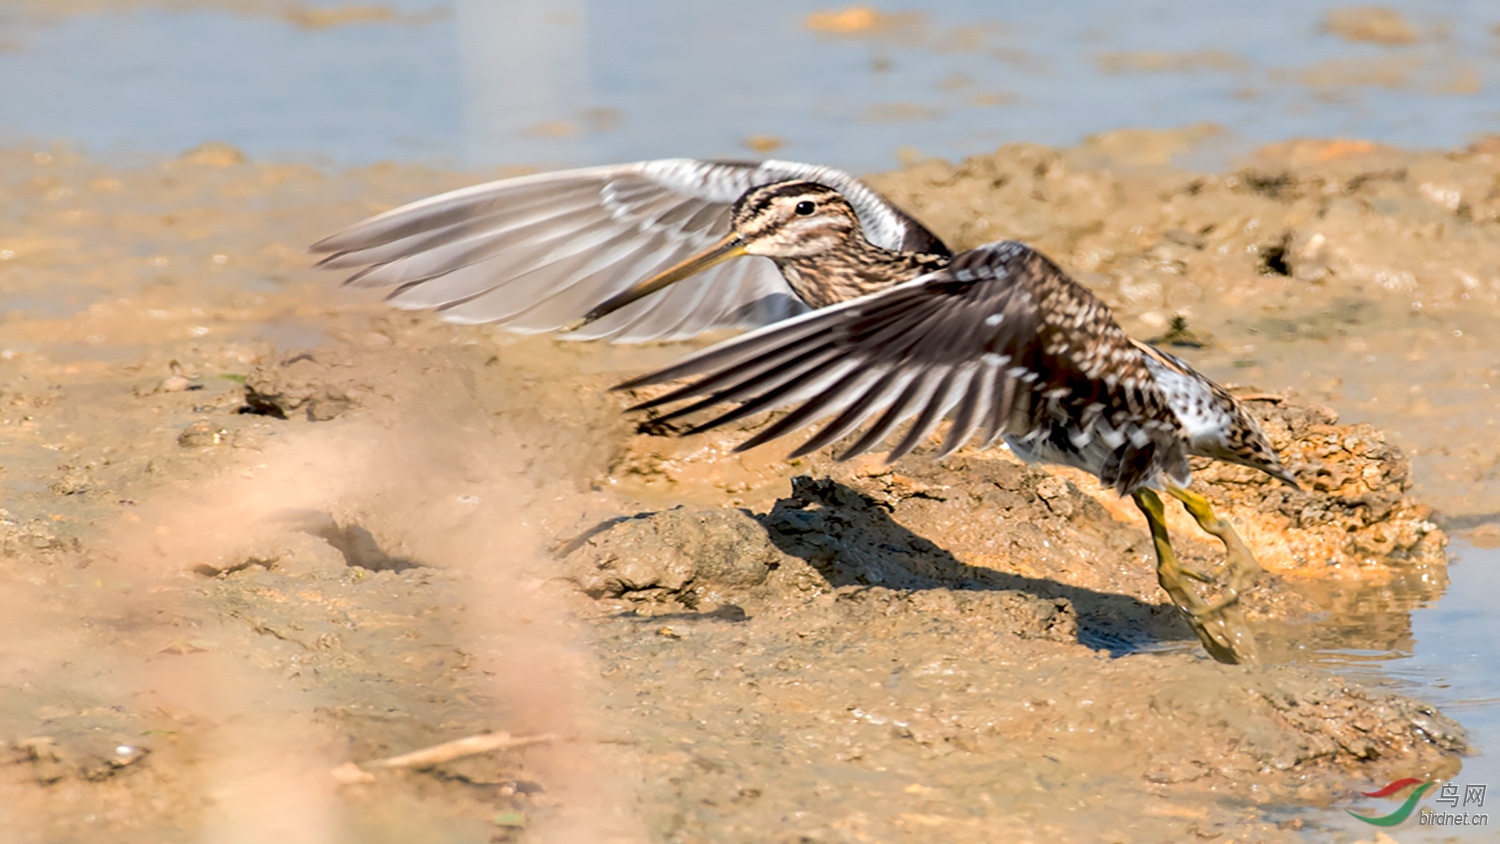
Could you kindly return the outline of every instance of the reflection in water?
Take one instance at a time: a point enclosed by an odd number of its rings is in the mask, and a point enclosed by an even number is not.
[[[1292,626],[1271,632],[1271,637],[1292,649],[1285,659],[1318,663],[1339,671],[1346,665],[1368,663],[1379,664],[1393,659],[1411,657],[1419,644],[1413,628],[1413,611],[1433,604],[1443,596],[1449,587],[1448,571],[1420,567],[1399,571],[1388,584],[1366,584],[1356,581],[1300,582],[1291,587],[1315,605],[1319,612],[1314,623]]]

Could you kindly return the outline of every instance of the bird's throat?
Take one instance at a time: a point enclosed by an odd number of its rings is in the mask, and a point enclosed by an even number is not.
[[[941,268],[949,262],[946,257],[933,254],[887,250],[867,242],[861,237],[850,237],[837,248],[810,255],[775,258],[784,277],[802,301],[815,310],[879,291]]]

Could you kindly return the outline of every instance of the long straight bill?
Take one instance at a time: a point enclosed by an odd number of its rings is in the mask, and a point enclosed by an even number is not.
[[[587,313],[580,325],[585,325],[604,317],[636,301],[668,286],[745,253],[745,246],[737,234],[732,233],[722,240],[699,253],[664,271],[632,286],[602,303]]]

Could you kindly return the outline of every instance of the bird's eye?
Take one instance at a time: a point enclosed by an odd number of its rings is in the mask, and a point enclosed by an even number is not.
[[[805,200],[799,202],[795,207],[796,214],[805,216],[812,215],[815,210],[815,204],[811,201]]]

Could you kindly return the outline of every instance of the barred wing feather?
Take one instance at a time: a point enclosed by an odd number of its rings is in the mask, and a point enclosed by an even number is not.
[[[569,325],[616,293],[702,250],[728,232],[731,205],[751,187],[791,179],[809,179],[839,190],[852,204],[870,241],[887,248],[949,253],[935,236],[851,175],[834,169],[793,162],[736,163],[665,159],[512,178],[451,192],[406,205],[357,224],[314,244],[312,251],[326,255],[318,266],[355,271],[346,283],[359,287],[392,288],[387,301],[404,309],[436,309],[447,321],[495,324],[520,333],[551,331]],[[807,311],[774,266],[765,258],[742,258],[672,286],[568,335],[580,339],[607,338],[623,342],[682,339],[719,327],[768,325]]]
[[[945,418],[953,420],[940,452],[945,456],[974,438],[987,445],[1000,437],[1105,455],[1087,467],[1123,492],[1150,481],[1160,470],[1184,477],[1187,469],[1181,428],[1138,351],[1103,304],[1035,250],[1013,241],[983,246],[957,256],[950,266],[881,292],[813,312],[719,343],[667,368],[619,385],[622,390],[692,378],[687,384],[638,406],[659,407],[697,399],[666,414],[670,420],[726,404],[733,406],[692,429],[699,432],[770,409],[792,408],[740,446],[742,450],[823,423],[793,455],[808,453],[865,429],[839,456],[842,460],[878,447],[900,424],[911,423],[887,457],[893,462],[926,439]]]

